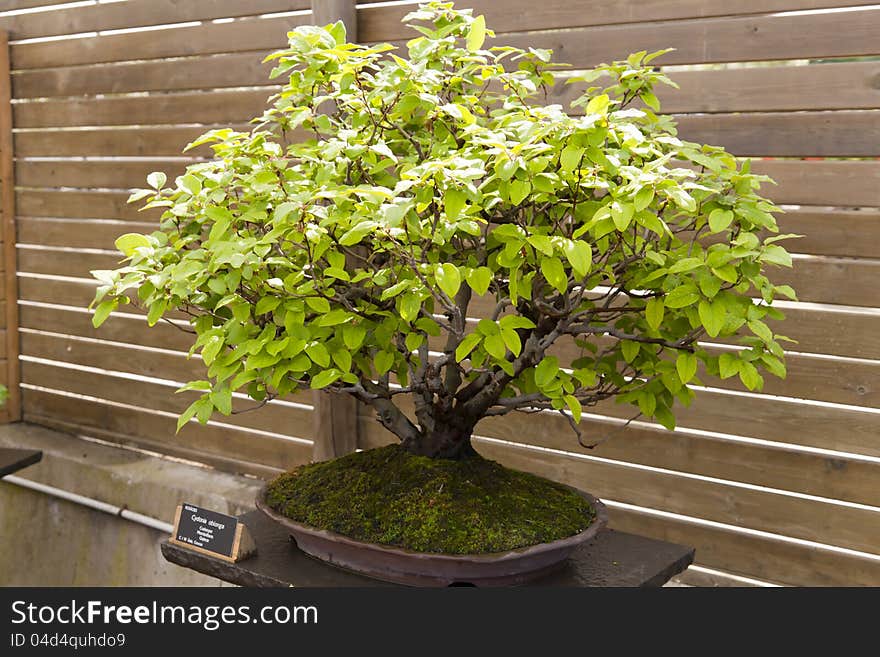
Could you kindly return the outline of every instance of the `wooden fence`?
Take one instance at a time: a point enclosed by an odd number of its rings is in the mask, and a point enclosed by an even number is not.
[[[586,488],[609,502],[613,526],[697,546],[697,564],[712,570],[788,584],[880,584],[880,178],[880,61],[865,58],[880,55],[880,8],[852,0],[543,0],[469,0],[505,43],[554,49],[558,58],[581,69],[643,49],[677,48],[662,60],[683,89],[663,95],[664,109],[676,115],[685,138],[722,145],[738,155],[759,157],[754,166],[780,183],[767,193],[790,209],[779,218],[782,230],[806,235],[794,243],[795,269],[774,275],[779,283],[794,283],[802,301],[782,304],[789,315],[783,332],[799,340],[788,355],[789,378],[781,382],[769,376],[763,394],[747,393],[733,378],[699,390],[693,407],[679,411],[681,428],[672,433],[643,421],[621,430],[625,409],[605,404],[583,419],[587,434],[615,436],[594,451],[581,450],[560,418],[552,415],[494,418],[479,425],[479,450],[492,458]],[[0,28],[10,33],[16,192],[12,196],[4,85],[8,77],[0,71],[0,147],[7,302],[5,308],[9,384],[19,375],[14,355],[19,348],[23,418],[29,421],[257,474],[391,440],[389,434],[352,404],[302,394],[254,412],[174,432],[175,418],[193,398],[172,393],[180,383],[200,377],[201,363],[185,358],[189,338],[168,323],[150,329],[135,311],[118,314],[96,332],[85,309],[95,290],[87,271],[117,265],[113,241],[120,232],[150,229],[155,218],[125,204],[129,188],[143,186],[146,173],[162,169],[173,175],[205,150],[181,158],[180,147],[212,126],[242,124],[260,111],[273,88],[261,55],[284,45],[291,26],[346,17],[361,42],[410,39],[399,21],[413,4],[311,0],[138,0],[64,7],[60,0],[7,0],[0,12]],[[12,248],[17,228],[17,319]],[[52,3],[53,10],[18,11]],[[694,65],[745,62],[720,68]],[[565,86],[553,101],[566,102]]]

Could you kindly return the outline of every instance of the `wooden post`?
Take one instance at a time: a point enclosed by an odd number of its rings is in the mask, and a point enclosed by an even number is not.
[[[325,461],[354,451],[358,445],[358,401],[347,394],[338,394],[315,391],[313,395],[314,403],[314,432],[313,461]],[[320,26],[342,20],[346,28],[348,42],[357,41],[357,0],[312,0],[313,23]]]
[[[16,235],[14,188],[12,121],[10,64],[8,38],[7,32],[0,32],[0,210],[2,218],[2,273],[5,292],[3,313],[5,318],[5,360],[0,360],[4,371],[0,373],[8,390],[8,397],[3,413],[8,421],[19,421],[21,417],[19,345],[17,294]]]
[[[347,39],[351,43],[357,41],[357,0],[311,0],[311,8],[313,15],[313,24],[321,26],[341,20],[346,25]]]

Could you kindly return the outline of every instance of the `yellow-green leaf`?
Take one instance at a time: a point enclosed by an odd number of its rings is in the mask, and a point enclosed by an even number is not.
[[[148,238],[142,234],[132,233],[126,233],[115,240],[115,247],[126,256],[131,257],[137,248],[150,246],[150,242]]]
[[[457,267],[450,263],[444,263],[436,267],[435,274],[435,278],[439,287],[451,299],[455,297],[459,290],[461,285],[461,275]]]
[[[474,52],[478,51],[484,44],[486,36],[486,26],[485,17],[480,15],[472,23],[467,39],[467,47],[469,51]]]

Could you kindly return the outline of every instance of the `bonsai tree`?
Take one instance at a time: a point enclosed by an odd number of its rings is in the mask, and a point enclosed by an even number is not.
[[[215,159],[192,164],[171,186],[160,172],[129,199],[163,211],[160,228],[150,235],[126,234],[116,242],[128,262],[117,270],[92,272],[99,281],[94,322],[98,327],[119,304],[140,303],[152,326],[172,308],[190,314],[196,350],[207,368],[206,378],[183,387],[204,392],[181,416],[178,428],[194,417],[205,423],[215,411],[229,415],[235,390],[263,402],[308,388],[352,396],[375,409],[377,418],[411,454],[455,460],[472,453],[471,435],[481,418],[519,411],[554,411],[566,416],[583,445],[592,440],[578,431],[582,410],[614,397],[670,429],[674,426],[674,403],[690,404],[701,376],[738,377],[749,390],[761,389],[763,370],[784,377],[783,350],[766,320],[783,317],[771,304],[779,294],[794,299],[792,288],[773,284],[765,269],[791,264],[771,213],[779,209],[755,192],[764,180],[723,150],[678,139],[672,118],[660,115],[653,85],[673,83],[651,63],[660,53],[640,53],[567,80],[589,86],[568,108],[544,102],[556,68],[548,50],[488,47],[485,20],[433,1],[405,18],[420,34],[405,46],[347,44],[343,24],[298,27],[289,34],[289,48],[269,56],[284,84],[252,131],[212,130],[187,147],[211,144]],[[709,351],[699,341],[735,342],[739,350]]]

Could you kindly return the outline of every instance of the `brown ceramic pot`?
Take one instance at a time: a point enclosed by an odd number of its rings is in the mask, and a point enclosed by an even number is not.
[[[589,527],[578,534],[562,539],[505,552],[470,555],[453,555],[437,553],[425,553],[384,545],[359,541],[343,535],[302,524],[284,516],[268,506],[265,486],[257,496],[256,507],[273,520],[286,528],[300,549],[307,554],[342,568],[378,579],[407,585],[440,587],[454,585],[501,586],[519,585],[544,575],[562,566],[574,549],[594,538],[607,524],[607,511],[601,502],[589,494],[573,489],[578,494],[587,500],[595,511],[595,517]]]

